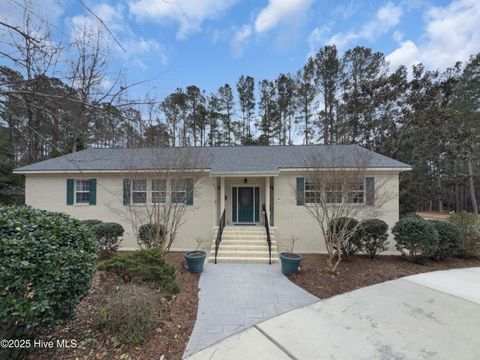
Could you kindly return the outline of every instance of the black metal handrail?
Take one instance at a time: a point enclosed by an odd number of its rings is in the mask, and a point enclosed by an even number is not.
[[[214,263],[217,264],[217,256],[220,243],[222,239],[222,236],[225,225],[225,209],[224,209],[220,220],[219,223],[217,234],[215,242],[215,258]]]
[[[271,239],[269,223],[268,213],[264,204],[263,206],[264,217],[264,221],[267,237],[267,241],[269,252],[269,264],[271,264]]]

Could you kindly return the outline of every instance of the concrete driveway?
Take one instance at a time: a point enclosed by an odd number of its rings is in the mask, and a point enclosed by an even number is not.
[[[415,360],[424,359],[447,360],[480,360],[480,267],[433,272],[412,276],[360,289],[297,309],[251,327],[191,356],[190,360],[209,359],[306,359],[366,359],[380,359]]]
[[[185,357],[248,327],[294,309],[316,302],[318,298],[299,287],[287,279],[282,273],[278,264],[267,265],[261,264],[234,264],[230,263],[216,264],[209,263],[202,274],[199,283],[199,304],[196,322],[183,357]]]

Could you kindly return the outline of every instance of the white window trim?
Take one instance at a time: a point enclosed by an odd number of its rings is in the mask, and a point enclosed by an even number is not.
[[[147,198],[148,194],[148,181],[145,179],[133,179],[131,183],[131,203],[134,205],[146,205],[148,200]],[[138,191],[134,190],[134,185],[135,181],[145,181],[145,190],[141,191]],[[145,201],[143,202],[135,202],[134,199],[134,194],[137,193],[145,193]]]
[[[167,195],[168,183],[166,179],[151,179],[150,184],[151,185],[150,190],[150,203],[153,205],[162,204],[166,204],[168,200]],[[163,190],[155,190],[153,189],[153,185],[154,181],[164,182],[165,186]],[[159,195],[163,193],[163,197],[164,201],[156,202],[153,201],[154,195],[154,193],[158,193]]]
[[[170,200],[172,203],[179,204],[186,204],[187,200],[187,179],[181,179],[179,180],[174,180],[170,181]],[[179,190],[181,191],[176,190],[174,191],[172,186],[174,182],[180,182],[178,181],[183,181],[184,186],[184,190]],[[184,193],[183,202],[173,202],[174,197],[173,194],[174,193]]]
[[[82,206],[86,206],[90,205],[90,180],[86,179],[74,179],[74,205]],[[77,202],[77,193],[88,193],[89,195],[89,200],[86,202]],[[87,182],[88,186],[88,191],[81,191],[77,190],[77,183],[78,181],[82,181]]]
[[[348,202],[348,204],[359,205],[366,205],[366,180],[364,176],[363,183],[363,191],[357,190],[353,191],[349,188],[347,192],[343,187],[345,184],[342,185],[342,202],[327,202],[327,204],[332,205],[339,205],[347,203],[344,195],[345,193],[356,192],[358,193],[363,192],[363,202]],[[304,205],[313,205],[317,203],[313,202],[307,202],[307,193],[320,192],[321,196],[327,196],[326,187],[322,186],[320,190],[306,190],[307,181],[305,178],[304,183]],[[347,185],[348,186],[352,185],[351,183]]]

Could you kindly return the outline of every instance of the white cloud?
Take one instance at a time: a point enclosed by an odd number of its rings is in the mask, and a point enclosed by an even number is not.
[[[391,69],[393,70],[397,68],[401,65],[406,65],[409,69],[411,66],[420,62],[420,54],[419,50],[414,42],[408,40],[408,41],[401,42],[400,47],[395,50],[387,56],[386,55],[386,59],[390,64]]]
[[[140,67],[136,57],[140,54],[143,55],[151,53],[155,53],[158,57],[162,66],[168,63],[166,52],[162,46],[154,39],[146,39],[140,36],[136,35],[126,21],[125,16],[126,8],[121,3],[114,6],[104,3],[100,3],[92,8],[92,11],[102,20],[119,41],[126,52],[125,54],[120,47],[116,45],[110,34],[106,34],[105,30],[98,20],[89,13],[80,14],[72,17],[66,20],[71,26],[71,34],[72,38],[82,35],[83,29],[92,32],[92,36],[96,36],[97,31],[103,32],[103,40],[107,48],[112,48],[118,55],[128,59],[133,58],[134,66]]]
[[[269,0],[267,6],[262,8],[254,20],[234,30],[233,35],[230,41],[230,45],[234,56],[239,57],[243,56],[247,43],[255,34],[259,35],[268,31],[280,25],[288,25],[290,28],[277,36],[277,44],[281,47],[286,44],[291,40],[292,36],[310,5],[312,0]]]
[[[23,20],[25,11],[24,7],[26,7],[27,11],[30,15],[30,19],[34,27],[42,24],[45,25],[45,21],[53,25],[57,22],[64,13],[66,4],[59,0],[31,0],[28,4],[23,1],[0,1],[0,19],[10,25],[23,27]]]
[[[286,21],[290,21],[294,17],[301,15],[307,10],[312,0],[269,0],[268,5],[260,11],[255,21],[255,29],[257,33],[265,32],[275,27],[280,23]]]
[[[425,64],[428,68],[435,69],[444,69],[450,66],[453,66],[456,61],[465,61],[469,59],[470,55],[477,54],[480,50],[480,33],[479,29],[480,13],[480,1],[476,0],[457,0],[444,7],[433,7],[428,10],[425,15],[426,26],[422,35],[416,43],[412,41],[405,41],[400,43],[399,47],[386,57],[392,65],[401,64],[406,64],[410,65],[420,61]]]
[[[187,0],[177,1],[173,0],[169,1],[163,0],[131,0],[129,3],[130,12],[140,19],[149,19],[161,23],[165,21],[171,21],[178,24],[179,28],[177,34],[178,38],[185,38],[188,34],[199,30],[202,24],[205,20],[217,18],[237,2],[237,0]]]
[[[309,48],[309,52],[308,57],[312,56],[313,55],[317,52],[319,47],[320,47],[326,42],[328,33],[331,31],[332,23],[329,23],[325,24],[320,27],[316,27],[309,35],[308,40]]]
[[[252,26],[249,24],[247,24],[236,30],[230,44],[234,55],[236,57],[240,57],[243,55],[244,51],[245,43],[251,36],[253,31],[252,30]]]
[[[338,33],[331,37],[327,44],[335,44],[340,50],[346,47],[351,43],[358,40],[364,39],[372,41],[382,34],[386,33],[398,25],[403,14],[403,8],[399,5],[395,5],[391,2],[389,2],[377,11],[375,18],[365,23],[359,31],[350,30],[350,31],[343,33]]]

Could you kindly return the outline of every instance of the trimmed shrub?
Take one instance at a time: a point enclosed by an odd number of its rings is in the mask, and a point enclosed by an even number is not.
[[[447,221],[435,220],[431,220],[430,223],[433,224],[439,235],[439,240],[437,250],[433,256],[438,260],[447,257],[454,256],[458,254],[461,248],[462,242],[462,235],[459,229],[452,223]]]
[[[392,229],[396,242],[396,247],[403,255],[408,257],[411,261],[419,261],[420,258],[433,256],[437,251],[439,239],[439,234],[433,225],[424,219],[412,217],[404,217],[398,221]]]
[[[361,246],[358,235],[357,229],[359,224],[357,220],[353,218],[345,217],[341,217],[331,220],[329,227],[330,236],[341,237],[341,250],[343,255],[348,257],[353,255],[357,253],[361,250]]]
[[[462,236],[461,253],[464,257],[476,257],[480,256],[480,216],[464,211],[460,211],[462,212],[455,213],[449,216],[449,221],[457,226]]]
[[[130,345],[140,345],[145,341],[148,335],[161,324],[161,317],[160,308],[161,300],[157,292],[147,287],[129,284],[116,287],[118,288],[106,296],[105,303],[99,310],[99,328],[104,331],[108,332],[110,336],[114,336],[122,343]]]
[[[139,245],[142,245],[148,248],[161,245],[164,243],[165,237],[165,227],[160,224],[147,223],[140,226],[138,230],[138,239]]]
[[[103,262],[98,265],[98,270],[109,271],[115,273],[124,279],[124,281],[129,282],[136,279],[162,288],[167,296],[179,292],[179,286],[176,280],[174,266],[169,263],[165,260],[163,250],[157,247],[148,249],[143,249],[132,253],[118,254],[112,258]]]
[[[101,223],[91,226],[91,230],[94,234],[98,242],[102,257],[106,257],[110,256],[118,250],[119,245],[121,241],[120,237],[123,236],[124,230],[122,226],[118,223],[108,222],[105,223],[101,222]]]
[[[380,253],[388,249],[386,246],[388,243],[387,238],[388,240],[388,227],[387,223],[381,220],[377,219],[370,219],[361,221],[358,227],[358,231],[361,250],[364,254],[368,255],[371,258],[373,258]]]
[[[81,223],[89,227],[91,227],[95,225],[97,225],[103,222],[101,220],[93,219],[89,219],[87,220],[82,220]]]
[[[77,304],[89,291],[97,257],[97,244],[90,231],[78,221],[64,214],[47,212],[23,206],[0,206],[0,338],[6,339],[23,338],[31,338],[44,328],[50,328],[58,323],[71,317]]]

